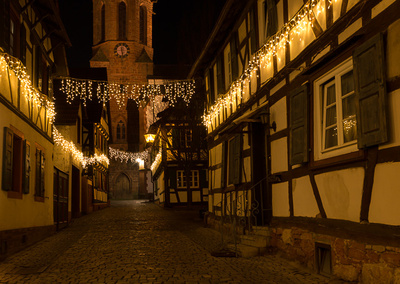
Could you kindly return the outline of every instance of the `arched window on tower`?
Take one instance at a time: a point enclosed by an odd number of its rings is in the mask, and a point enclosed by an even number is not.
[[[122,120],[120,120],[117,125],[117,139],[125,139],[125,125]]]
[[[146,7],[144,6],[140,6],[140,43],[146,45],[147,45],[147,14]]]
[[[101,8],[101,37],[100,42],[106,41],[105,40],[105,4],[103,4]]]
[[[126,6],[125,2],[121,1],[119,4],[119,40],[126,40]]]

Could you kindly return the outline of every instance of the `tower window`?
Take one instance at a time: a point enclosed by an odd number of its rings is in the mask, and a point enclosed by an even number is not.
[[[125,125],[122,120],[120,120],[117,125],[117,139],[125,139]]]
[[[146,45],[147,45],[147,14],[146,7],[142,6],[140,8],[140,43]]]
[[[101,8],[101,37],[100,41],[102,42],[105,41],[105,5],[103,4]]]
[[[119,5],[119,39],[122,40],[126,40],[126,5],[124,2],[120,2]]]

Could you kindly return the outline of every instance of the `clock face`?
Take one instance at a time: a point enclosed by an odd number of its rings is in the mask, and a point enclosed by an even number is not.
[[[116,45],[114,49],[114,54],[118,57],[123,58],[127,56],[128,56],[130,49],[129,51],[129,46],[125,43],[120,43]]]

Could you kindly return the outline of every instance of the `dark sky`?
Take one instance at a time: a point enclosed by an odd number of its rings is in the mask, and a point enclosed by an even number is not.
[[[153,37],[154,59],[154,64],[192,64],[198,55],[206,40],[217,18],[225,0],[159,0],[154,4],[153,27]],[[73,46],[67,49],[69,67],[74,68],[89,67],[89,61],[91,57],[92,35],[92,0],[59,0],[61,16]]]

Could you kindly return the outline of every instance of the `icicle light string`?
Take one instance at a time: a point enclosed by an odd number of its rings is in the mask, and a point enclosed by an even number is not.
[[[109,157],[118,161],[128,163],[126,162],[137,163],[138,161],[139,160],[148,161],[149,154],[147,150],[140,152],[135,153],[118,150],[111,147],[109,147]]]
[[[37,90],[33,85],[27,72],[27,70],[23,63],[17,58],[10,55],[6,53],[0,52],[0,69],[2,73],[7,72],[10,78],[11,72],[7,71],[12,71],[17,78],[20,82],[21,90],[27,101],[30,102],[38,108],[43,107],[47,110],[46,113],[49,120],[51,124],[53,123],[56,115],[55,109],[54,102],[50,100],[47,96]]]
[[[299,41],[302,41],[302,34],[309,26],[313,27],[313,22],[317,16],[325,10],[324,0],[309,0],[276,34],[270,37],[268,41],[255,53],[253,57],[248,63],[247,67],[239,78],[231,84],[229,91],[225,96],[219,98],[211,107],[207,113],[206,109],[203,118],[203,122],[208,128],[224,109],[227,109],[238,102],[240,102],[245,94],[245,85],[249,83],[251,79],[256,73],[258,78],[257,70],[258,71],[269,66],[273,63],[273,58],[276,57],[279,59],[279,52],[285,50],[287,46],[293,44],[293,43],[297,37]],[[336,0],[326,0],[328,10]]]
[[[126,103],[128,99],[134,100],[139,107],[146,103],[150,100],[154,100],[154,97],[158,96],[162,96],[169,102],[171,106],[174,106],[180,98],[188,105],[195,92],[195,80],[169,81],[164,84],[150,84],[146,85],[130,84],[119,84],[121,83],[94,80],[80,79],[65,77],[56,77],[62,81],[60,89],[66,96],[67,103],[70,103],[77,97],[81,99],[84,105],[86,105],[87,100],[92,100],[94,93],[98,101],[104,104],[114,98],[120,108],[125,107]]]
[[[78,150],[74,143],[66,140],[65,139],[55,126],[53,126],[53,137],[55,144],[61,147],[64,151],[69,152],[70,152],[74,160],[79,161],[82,165],[83,169],[90,165],[92,165],[96,163],[104,163],[109,164],[109,159],[104,154],[98,155],[96,154],[92,157],[85,157],[82,152]]]

